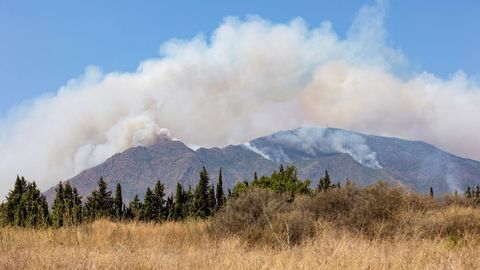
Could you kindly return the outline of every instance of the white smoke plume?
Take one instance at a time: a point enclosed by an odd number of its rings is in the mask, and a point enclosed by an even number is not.
[[[411,139],[426,140],[454,153],[473,158],[480,158],[479,127],[477,118],[480,114],[480,88],[478,83],[460,71],[447,80],[426,72],[400,77],[395,74],[408,66],[406,59],[399,51],[388,45],[383,24],[385,9],[383,2],[374,5],[362,7],[345,38],[339,38],[328,21],[313,29],[299,18],[285,24],[274,24],[259,17],[227,18],[210,37],[198,36],[190,40],[172,40],[162,45],[160,57],[143,61],[135,72],[103,74],[96,66],[87,68],[85,74],[69,82],[54,94],[42,97],[12,109],[0,122],[0,196],[5,195],[17,174],[25,175],[44,189],[104,160],[113,154],[139,144],[148,144],[167,129],[177,138],[192,145],[217,146],[242,142],[283,129],[295,128],[301,125],[328,125],[382,135],[393,135]]]
[[[381,169],[382,167],[376,158],[376,153],[371,150],[366,143],[366,139],[359,134],[336,129],[329,129],[314,127],[304,127],[293,130],[293,132],[278,132],[268,137],[268,145],[257,146],[258,143],[245,143],[244,146],[270,160],[282,163],[285,162],[291,162],[293,159],[286,152],[293,150],[297,152],[304,153],[310,157],[315,157],[320,154],[331,153],[344,153],[348,154],[355,160],[365,166],[375,169]]]

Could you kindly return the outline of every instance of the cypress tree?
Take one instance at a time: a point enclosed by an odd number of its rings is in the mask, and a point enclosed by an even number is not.
[[[258,181],[258,176],[256,170],[254,173],[254,181]]]
[[[201,218],[205,218],[210,215],[210,208],[208,196],[209,190],[209,177],[205,167],[204,166],[200,174],[200,179],[195,189],[193,201],[193,213],[195,217]]]
[[[225,197],[223,189],[222,168],[221,170],[220,168],[219,175],[216,189],[216,193],[217,207],[219,209],[223,206],[225,201]],[[255,175],[256,177],[256,173],[255,171]]]
[[[433,199],[434,195],[433,188],[434,187],[430,186],[430,197],[432,197]]]
[[[65,210],[64,199],[64,188],[62,182],[59,182],[59,183],[55,189],[56,193],[56,196],[54,200],[52,208],[51,217],[52,225],[55,227],[59,227],[63,226],[63,219]]]
[[[122,191],[120,183],[117,183],[115,192],[114,205],[115,217],[120,220],[121,219],[123,218],[124,212],[123,214],[123,209],[124,205],[123,204]]]

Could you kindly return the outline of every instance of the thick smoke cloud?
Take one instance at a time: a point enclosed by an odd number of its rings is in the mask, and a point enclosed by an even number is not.
[[[276,133],[268,138],[268,145],[263,145],[259,146],[253,142],[249,142],[242,144],[247,148],[256,153],[261,155],[265,158],[280,163],[290,163],[293,159],[285,152],[296,151],[306,154],[311,157],[319,156],[317,154],[334,153],[344,153],[348,154],[355,160],[365,166],[375,169],[382,169],[382,167],[376,158],[376,153],[371,150],[367,144],[365,138],[359,134],[348,132],[342,130],[313,127],[302,127],[292,131]]]
[[[478,83],[460,71],[447,80],[426,72],[405,76],[408,64],[404,56],[397,50],[388,45],[383,25],[385,6],[381,3],[360,10],[345,38],[339,38],[328,21],[313,29],[300,18],[285,24],[274,24],[258,17],[249,17],[245,19],[227,18],[209,38],[199,36],[189,40],[172,40],[161,46],[161,57],[143,61],[135,72],[103,74],[97,67],[89,67],[81,77],[70,81],[53,95],[42,97],[13,109],[0,123],[0,196],[5,195],[17,173],[37,181],[43,189],[101,162],[113,154],[139,144],[150,144],[158,135],[168,132],[173,136],[191,145],[220,146],[232,143],[242,143],[259,136],[304,125],[327,125],[382,135],[392,135],[412,139],[424,140],[460,155],[480,159],[479,126],[476,119],[480,114],[480,91]]]

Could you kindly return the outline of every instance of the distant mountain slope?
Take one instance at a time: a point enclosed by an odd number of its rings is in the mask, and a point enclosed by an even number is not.
[[[231,145],[224,148],[201,148],[194,151],[181,142],[160,137],[156,143],[148,147],[142,146],[135,147],[113,156],[98,166],[84,171],[68,181],[78,188],[81,195],[85,197],[96,187],[98,179],[103,176],[113,190],[117,182],[122,184],[125,202],[130,201],[136,193],[142,197],[147,187],[152,187],[158,179],[166,184],[168,194],[174,191],[177,180],[185,186],[194,186],[197,182],[199,170],[204,166],[209,170],[212,182],[216,183],[219,168],[223,168],[225,188],[231,188],[237,181],[251,180],[255,171],[260,175],[268,175],[281,164],[296,164],[300,177],[311,179],[314,186],[327,168],[335,181],[342,181],[349,178],[360,184],[367,184],[380,180],[391,182],[401,182],[418,191],[425,192],[432,185],[438,194],[456,189],[462,190],[468,184],[472,185],[480,179],[480,162],[458,157],[440,150],[426,143],[368,135],[332,128],[300,128],[292,130],[283,131],[253,140],[242,145]],[[54,199],[54,187],[45,192],[50,202]]]
[[[439,193],[457,190],[462,191],[466,185],[477,185],[480,180],[480,162],[455,156],[424,142],[411,141],[394,138],[367,135],[354,132],[331,128],[300,128],[292,130],[278,132],[268,136],[256,139],[250,142],[248,146],[265,157],[277,162],[299,164],[306,161],[318,160],[328,154],[337,153],[345,153],[364,166],[371,169],[371,178],[367,181],[354,173],[365,170],[352,170],[347,176],[365,185],[373,179],[381,179],[399,181],[417,191],[426,191],[431,185]],[[335,170],[342,169],[338,162],[326,167]]]

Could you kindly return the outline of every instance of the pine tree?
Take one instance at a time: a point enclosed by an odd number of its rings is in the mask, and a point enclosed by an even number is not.
[[[211,215],[216,211],[217,207],[215,192],[213,185],[210,185],[208,191],[208,207],[209,215]]]
[[[258,176],[256,170],[254,173],[254,181],[258,181]]]
[[[184,193],[184,197],[183,210],[184,214],[182,215],[186,218],[187,217],[195,217],[195,210],[194,201],[195,193],[191,186],[189,186],[187,190]]]
[[[123,204],[122,191],[120,183],[117,183],[115,192],[114,205],[115,216],[118,220],[122,219],[124,214],[123,211],[124,206]]]
[[[208,195],[209,191],[209,177],[205,167],[204,166],[200,174],[200,179],[195,189],[193,201],[193,213],[195,217],[201,218],[205,218],[210,215],[210,211]]]
[[[23,194],[26,192],[27,187],[27,183],[24,177],[17,176],[14,187],[8,194],[5,201],[4,210],[4,224],[9,225],[20,226],[22,223],[22,212],[21,207],[22,207],[21,203]]]
[[[219,175],[216,189],[216,193],[217,207],[219,209],[223,206],[226,198],[225,197],[223,189],[222,168],[221,170],[220,168]],[[256,176],[256,171],[255,174]]]
[[[185,193],[182,186],[179,182],[177,182],[175,195],[174,206],[173,215],[173,219],[177,220],[181,220],[186,217],[184,211],[185,207]]]
[[[63,221],[64,225],[69,226],[74,225],[75,223],[75,217],[73,212],[75,204],[75,200],[72,186],[67,182],[64,187],[63,196],[63,204],[64,208],[63,217]]]
[[[168,209],[165,205],[166,202],[164,196],[165,198],[165,186],[159,181],[157,181],[156,185],[155,185],[153,193],[154,199],[154,208],[153,210],[155,214],[155,218],[153,218],[157,221],[162,221],[166,219],[167,219],[168,213]]]
[[[83,208],[81,196],[78,193],[77,189],[74,186],[73,191],[73,196],[74,202],[72,212],[73,216],[74,224],[78,224],[82,223],[83,219]]]
[[[129,204],[129,205],[127,209],[127,215],[130,219],[135,220],[137,221],[141,219],[143,215],[143,205],[140,200],[138,195],[137,193],[134,197],[134,198]]]
[[[144,199],[143,207],[142,220],[146,221],[147,222],[155,221],[156,217],[155,197],[153,193],[150,188],[147,188]]]
[[[102,176],[98,183],[98,189],[93,191],[89,197],[87,197],[87,202],[85,205],[86,216],[91,220],[102,218],[111,218],[115,216],[114,207],[114,201],[110,190],[108,190],[108,186]]]
[[[50,224],[49,212],[48,205],[46,198],[44,195],[41,195],[41,196],[38,203],[38,214],[37,227],[45,228],[49,226]]]
[[[327,170],[325,170],[325,175],[319,181],[318,188],[317,186],[317,191],[326,191],[332,187],[332,182],[329,175]]]
[[[48,207],[45,196],[42,195],[35,182],[30,183],[23,177],[17,176],[14,187],[6,197],[5,202],[0,204],[0,226],[8,225],[22,227],[29,227],[34,228],[41,227],[45,227],[49,225],[48,212]]]
[[[56,193],[56,196],[54,200],[51,213],[51,217],[52,225],[57,228],[63,226],[64,222],[63,221],[65,209],[64,200],[64,188],[62,182],[59,182],[59,183],[55,189]]]
[[[171,195],[167,197],[166,204],[164,210],[165,208],[165,220],[170,220],[173,218],[174,208],[174,201],[173,194],[171,194]]]
[[[430,197],[434,198],[432,197],[434,197],[434,193],[433,188],[434,187],[430,186]]]
[[[6,204],[5,202],[1,202],[0,205],[0,228],[8,225],[7,222],[6,214],[7,214],[6,208]]]

